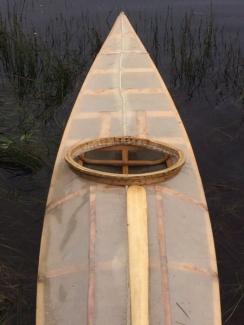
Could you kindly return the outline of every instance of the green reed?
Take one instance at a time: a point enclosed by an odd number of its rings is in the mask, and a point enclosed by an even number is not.
[[[62,103],[65,97],[73,88],[75,82],[82,74],[86,65],[99,49],[101,45],[101,40],[100,35],[87,19],[84,13],[75,24],[72,19],[67,20],[61,15],[48,24],[44,32],[36,32],[34,25],[31,29],[26,27],[21,15],[17,12],[13,12],[9,11],[5,20],[0,14],[0,64],[2,71],[8,79],[12,86],[19,101],[22,102],[31,96],[36,100],[40,100],[41,104],[47,107],[58,105]],[[77,35],[75,39],[73,35]]]
[[[184,18],[177,28],[173,13],[169,8],[165,20],[163,43],[163,49],[165,54],[169,56],[170,66],[171,83],[173,87],[180,87],[185,90],[189,97],[192,97],[195,92],[205,87],[211,89],[211,85],[218,93],[224,93],[227,89],[230,96],[233,95],[238,98],[242,95],[244,81],[241,61],[242,55],[240,45],[240,41],[238,33],[233,39],[224,34],[223,29],[219,29],[215,23],[213,12],[210,10],[209,15],[204,18],[196,18],[192,12],[186,13]]]
[[[36,146],[29,143],[24,139],[24,135],[20,140],[14,140],[8,137],[0,137],[0,167],[10,170],[23,169],[27,171],[35,172],[41,168],[43,164],[43,161],[41,157],[41,153],[36,150]]]
[[[55,117],[55,112],[62,104],[68,94],[72,93],[77,83],[81,82],[86,68],[97,53],[101,45],[100,35],[84,14],[79,21],[68,20],[61,16],[50,22],[42,33],[36,31],[34,27],[27,28],[21,15],[14,11],[9,11],[6,19],[0,15],[0,73],[4,87],[11,88],[16,101],[6,109],[6,115],[1,111],[4,122],[2,126],[3,130],[0,134],[0,167],[5,168],[24,168],[34,172],[42,167],[43,161],[39,152],[32,148],[44,147],[40,142],[46,142],[46,133],[42,132],[46,123],[50,123]],[[9,132],[9,126],[18,119],[16,126],[17,132]],[[32,144],[22,140],[32,138]],[[11,112],[15,111],[14,116]]]
[[[82,71],[84,62],[80,61],[79,53],[75,53],[69,52],[67,48],[59,52],[51,47],[48,48],[42,41],[34,31],[32,34],[24,32],[21,22],[15,14],[6,24],[0,17],[0,55],[3,71],[14,89],[17,97],[21,103],[31,94],[33,98],[41,100],[45,106],[49,106],[55,104],[59,105],[63,100],[66,95],[72,88],[73,82],[77,75],[78,71]]]

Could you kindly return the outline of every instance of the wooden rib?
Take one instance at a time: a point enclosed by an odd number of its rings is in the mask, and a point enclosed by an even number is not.
[[[157,221],[158,233],[158,237],[160,256],[160,264],[162,284],[162,307],[164,311],[164,324],[167,325],[172,325],[172,317],[170,297],[169,278],[167,261],[166,240],[165,235],[166,237],[164,226],[164,218],[162,206],[161,195],[160,191],[156,185],[155,187],[156,207]]]
[[[140,94],[154,94],[163,93],[162,90],[162,88],[131,88],[129,89],[123,89],[124,94],[125,93]]]
[[[122,68],[121,71],[123,73],[133,73],[140,72],[138,73],[149,72],[154,72],[154,69],[152,68]],[[120,72],[120,70],[118,69],[113,69],[115,68],[109,69],[97,69],[99,68],[92,70],[92,74],[116,74]]]
[[[55,269],[49,271],[42,275],[41,276],[42,278],[46,278],[48,279],[56,277],[61,277],[65,276],[69,274],[72,274],[79,273],[85,270],[85,267],[83,267],[79,265],[68,265],[68,266]]]
[[[206,211],[208,211],[208,207],[207,206],[204,202],[199,202],[201,201],[196,200],[190,196],[181,192],[175,190],[168,187],[162,186],[158,186],[158,190],[161,191],[162,195],[165,195],[163,194],[174,196],[182,200],[191,204],[197,205]]]
[[[88,164],[101,165],[121,166],[152,166],[161,164],[168,161],[168,154],[167,156],[160,159],[154,160],[128,160],[128,149],[124,149],[122,152],[122,160],[112,160],[98,159],[94,159],[88,158],[83,155],[80,156],[80,161]]]
[[[123,51],[119,49],[120,50],[103,50],[102,49],[101,54],[105,55],[104,54],[110,55],[113,54],[125,54],[129,53],[129,54],[131,53],[146,54],[148,53],[144,50],[123,50]]]
[[[218,278],[217,272],[214,272],[210,270],[201,268],[195,265],[188,263],[184,263],[172,262],[168,265],[171,267],[175,269],[180,270],[187,272],[196,273],[206,276],[216,278]]]
[[[148,238],[147,210],[146,193],[145,189],[140,186],[129,186],[127,193],[127,208],[129,249],[129,269],[130,283],[131,305],[131,321],[132,325],[149,325],[149,302],[148,304],[149,273]]]
[[[95,149],[98,151],[122,151],[125,147],[125,145],[115,145],[113,146],[106,147],[100,148]],[[141,149],[141,147],[137,146],[130,145],[130,146],[129,150],[132,151],[137,151]]]
[[[152,109],[149,110],[151,111],[147,111],[147,116],[150,117],[170,117],[175,118],[175,115],[173,111],[169,110],[163,110],[163,108],[162,108],[159,110],[158,108],[154,110]]]
[[[142,94],[154,94],[163,93],[163,92],[162,88],[132,88],[130,89],[121,89],[122,94],[123,93]],[[87,94],[96,96],[97,95],[118,93],[120,90],[120,88],[116,87],[118,88],[101,88],[94,90],[86,88],[82,89],[81,94]]]
[[[172,166],[174,163],[172,157],[170,157],[166,159],[166,164],[168,168]]]
[[[88,294],[88,307],[87,313],[88,325],[94,325],[95,323],[95,287],[96,283],[95,276],[95,253],[96,231],[96,187],[94,186],[90,186],[90,232],[89,253],[89,273]]]
[[[129,170],[128,169],[128,148],[124,148],[126,149],[122,150],[122,163],[123,161],[122,170],[123,174],[128,174]]]
[[[54,201],[55,202],[51,201],[46,207],[46,212],[49,212],[57,207],[78,196],[82,196],[80,195],[84,194],[84,190],[80,190],[71,193],[65,196]]]
[[[109,94],[118,93],[119,88],[101,88],[94,90],[86,88],[83,88],[81,91],[81,95],[88,95],[97,96]]]
[[[44,274],[41,274],[38,278],[39,283],[43,284],[44,278],[48,279],[58,277],[64,277],[70,274],[80,273],[86,271],[86,265],[69,265],[71,266],[63,267],[59,268],[48,271]],[[218,281],[218,276],[217,272],[208,269],[200,268],[199,266],[189,263],[169,262],[168,264],[169,268],[173,268],[173,269],[182,271],[190,273],[197,273],[201,275],[214,278]],[[115,260],[108,260],[110,261],[98,262],[96,264],[96,269],[100,271],[107,272],[114,270],[120,270],[125,268],[125,263],[118,260],[114,261]],[[157,258],[156,260],[151,259],[149,263],[149,269],[160,269],[160,263]]]
[[[102,112],[96,111],[92,112],[84,111],[79,112],[81,113],[77,113],[76,119],[91,119],[102,118],[106,116],[106,115],[110,115],[110,117],[117,118],[121,117],[120,116],[120,113],[116,111]],[[164,110],[159,111],[158,108],[154,110],[153,111],[153,107],[150,111],[142,110],[129,111],[128,114],[135,115],[136,113],[136,115],[144,113],[149,117],[170,117],[174,118],[175,116],[175,114],[171,111],[162,111]],[[89,96],[94,96],[94,94],[89,94]],[[105,94],[100,94],[100,96],[103,96]]]

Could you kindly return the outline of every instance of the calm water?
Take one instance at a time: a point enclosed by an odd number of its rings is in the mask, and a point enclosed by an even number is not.
[[[100,1],[62,0],[8,1],[1,0],[0,11],[5,19],[12,22],[14,13],[22,17],[21,24],[25,33],[31,34],[38,44],[42,46],[44,64],[40,64],[40,59],[32,61],[39,67],[35,73],[21,70],[21,55],[15,56],[10,50],[7,57],[19,58],[8,62],[9,66],[4,68],[3,58],[0,54],[0,137],[4,138],[0,143],[0,196],[1,202],[0,237],[0,293],[0,324],[34,324],[36,278],[39,248],[45,202],[57,149],[63,129],[80,86],[99,47],[108,33],[117,14],[123,9],[127,13],[157,65],[167,84],[176,103],[191,140],[205,188],[215,239],[220,279],[223,317],[227,324],[239,325],[244,323],[244,229],[242,217],[244,213],[244,203],[243,199],[244,181],[243,167],[244,163],[244,126],[243,103],[244,95],[241,91],[243,83],[243,55],[238,56],[239,45],[244,49],[244,4],[242,0],[230,1],[212,1],[212,9],[214,16],[214,25],[217,29],[210,41],[218,40],[210,47],[215,57],[207,59],[203,58],[205,70],[198,72],[196,56],[185,63],[185,68],[180,68],[180,53],[176,52],[176,61],[173,57],[171,28],[173,28],[176,48],[182,46],[180,30],[185,13],[193,15],[193,20],[189,28],[198,30],[201,19],[205,22],[210,16],[210,6],[208,1],[104,1]],[[36,78],[34,83],[21,82],[22,78],[12,78],[19,71]],[[7,141],[15,141],[17,145],[7,158],[3,154]],[[58,76],[67,83],[64,95],[59,92]],[[53,64],[58,56],[67,60],[68,72],[65,66]],[[73,67],[78,55],[82,64],[78,73]],[[32,159],[31,153],[42,158],[41,167]],[[20,157],[19,143],[26,151],[26,155]],[[46,85],[55,83],[55,88],[50,91]],[[174,19],[166,24],[167,15],[171,18],[171,11]],[[3,161],[11,162],[11,168],[7,168]],[[24,47],[24,51],[29,51],[29,47]],[[47,71],[42,72],[49,63]],[[73,80],[70,75],[77,75]],[[34,53],[30,50],[28,57]],[[34,85],[37,90],[32,93]],[[237,78],[233,77],[237,70]],[[49,97],[42,95],[48,93]],[[14,164],[17,158],[18,164]]]

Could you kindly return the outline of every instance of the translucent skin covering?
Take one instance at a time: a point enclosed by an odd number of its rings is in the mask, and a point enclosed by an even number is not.
[[[70,169],[64,159],[66,151],[77,142],[103,137],[128,135],[147,138],[170,144],[184,151],[186,162],[177,176],[161,184],[145,187],[146,192],[148,227],[149,275],[149,324],[154,325],[185,324],[190,325],[221,325],[218,279],[214,246],[209,216],[202,186],[192,149],[177,111],[164,83],[145,49],[125,16],[122,12],[117,19],[109,35],[97,57],[82,87],[65,130],[56,161],[49,193],[43,229],[40,256],[37,299],[36,325],[86,325],[131,325],[128,252],[127,209],[127,188],[98,184],[79,177]]]

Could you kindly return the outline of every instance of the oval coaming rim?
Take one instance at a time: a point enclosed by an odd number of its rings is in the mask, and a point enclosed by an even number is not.
[[[65,159],[69,166],[84,177],[101,183],[119,185],[146,184],[153,184],[165,181],[176,175],[184,165],[185,161],[185,157],[182,150],[163,142],[155,141],[145,138],[141,138],[130,136],[119,136],[115,137],[110,137],[88,140],[90,141],[80,142],[75,144],[69,148],[65,154]],[[177,161],[171,166],[161,170],[137,174],[120,174],[100,171],[95,169],[88,168],[78,163],[73,158],[80,153],[84,153],[90,151],[115,145],[134,145],[151,149],[158,150],[167,152],[178,158]]]

